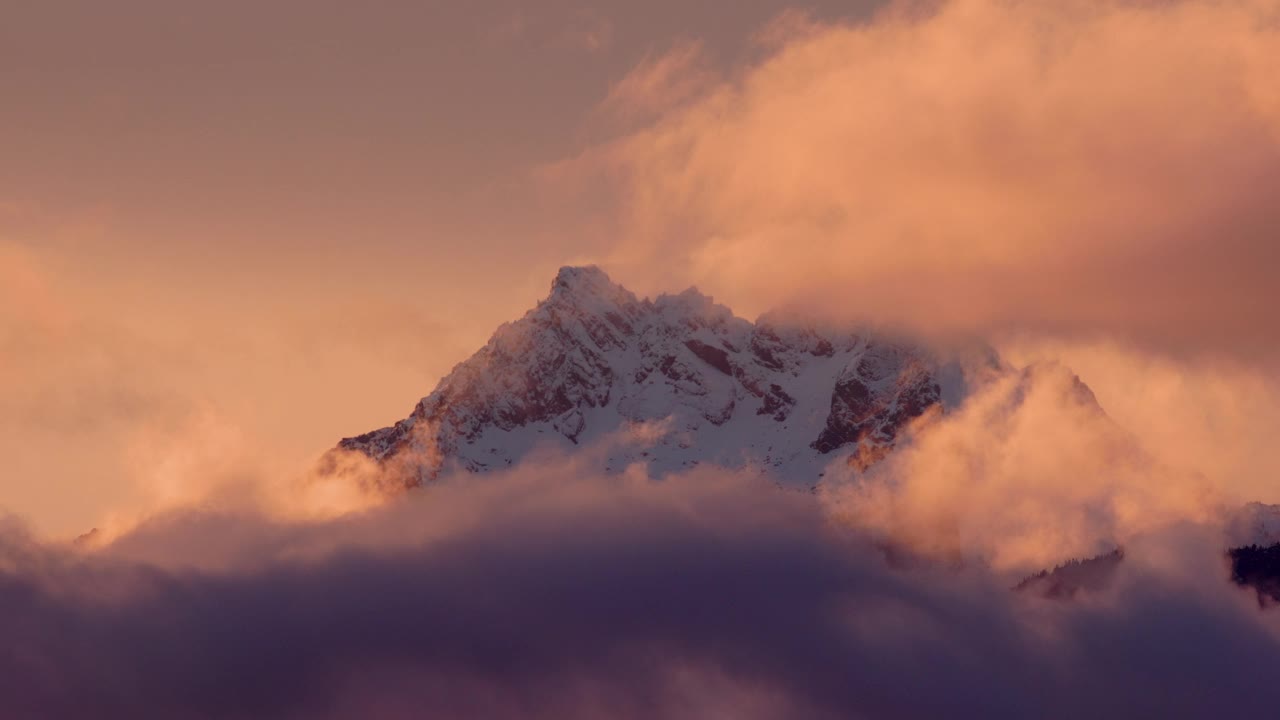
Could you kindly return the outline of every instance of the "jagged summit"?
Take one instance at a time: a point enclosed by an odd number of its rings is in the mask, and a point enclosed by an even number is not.
[[[730,318],[734,315],[729,308],[715,303],[714,299],[692,287],[676,294],[662,294],[653,299],[640,299],[628,289],[614,282],[605,271],[595,265],[561,267],[551,285],[549,295],[529,314],[535,314],[545,307],[556,309],[573,309],[581,313],[595,315],[619,314],[624,315],[638,309],[647,312],[655,312],[671,317]]]
[[[604,303],[616,305],[632,304],[637,302],[635,295],[620,285],[614,283],[604,271],[594,264],[585,266],[565,266],[560,268],[551,284],[550,293],[545,302],[565,304],[593,304]]]
[[[558,289],[589,286],[619,288],[599,266],[591,264],[579,266],[562,266],[558,271],[552,283],[552,294]]]
[[[658,474],[703,462],[760,468],[784,481],[813,484],[833,459],[865,465],[884,455],[913,420],[943,406],[944,398],[962,398],[974,369],[942,362],[925,349],[866,331],[822,329],[769,314],[753,324],[695,289],[643,299],[613,281],[597,266],[560,268],[546,298],[519,320],[502,325],[484,347],[457,367],[404,419],[392,426],[341,441],[340,448],[361,452],[381,464],[397,484],[418,485],[453,467],[476,472],[513,465],[541,445],[571,447],[604,438],[611,446],[602,470],[617,471],[639,461]],[[991,356],[984,371],[996,371],[999,362]]]

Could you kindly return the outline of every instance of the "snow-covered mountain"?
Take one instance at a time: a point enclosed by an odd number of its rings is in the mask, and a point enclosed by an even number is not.
[[[602,469],[615,472],[639,461],[656,474],[706,462],[735,467],[755,467],[785,482],[813,485],[834,459],[866,466],[884,455],[910,422],[959,403],[973,383],[1005,371],[991,350],[967,354],[965,360],[945,359],[918,346],[872,333],[829,329],[766,315],[752,324],[695,290],[643,300],[614,282],[598,267],[565,267],[557,273],[548,296],[520,320],[502,325],[483,348],[458,366],[406,418],[392,426],[341,441],[339,447],[367,455],[383,467],[383,482],[413,487],[454,468],[477,472],[511,466],[539,447],[607,446]]]

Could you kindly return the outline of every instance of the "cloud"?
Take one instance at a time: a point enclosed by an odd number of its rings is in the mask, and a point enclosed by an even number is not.
[[[1039,340],[1006,342],[1002,348],[1006,358],[1016,365],[1056,360],[1070,367],[1093,389],[1109,416],[1132,437],[1145,453],[1167,468],[1202,477],[1204,483],[1235,505],[1251,500],[1280,504],[1280,490],[1274,480],[1280,476],[1280,452],[1271,438],[1273,428],[1280,424],[1280,389],[1272,368],[1220,361],[1190,361],[1154,354],[1129,344],[1109,342],[1081,343]]]
[[[1280,300],[1270,273],[1278,260],[1276,187],[1280,187],[1280,95],[1272,78],[1280,56],[1280,24],[1270,0],[1223,3],[1198,1],[1021,3],[998,0],[958,0],[940,3],[897,3],[865,24],[778,24],[767,34],[776,51],[670,108],[651,124],[577,160],[578,171],[616,181],[621,217],[610,266],[643,288],[694,283],[747,314],[787,303],[931,331],[999,333],[1011,330],[1123,338],[1165,351],[1255,357],[1280,345],[1271,310]]]
[[[614,243],[600,258],[617,277],[644,292],[695,284],[745,315],[781,306],[822,317],[903,328],[944,344],[955,336],[984,335],[1016,365],[1038,364],[1034,373],[989,387],[917,435],[915,442],[871,472],[835,486],[843,467],[827,473],[828,503],[918,551],[933,554],[975,553],[999,567],[1032,569],[1117,545],[1178,520],[1201,522],[1250,499],[1272,502],[1280,458],[1269,439],[1280,389],[1274,378],[1280,340],[1269,310],[1280,302],[1270,269],[1278,264],[1280,215],[1272,190],[1280,186],[1280,98],[1269,69],[1280,65],[1280,20],[1274,2],[1021,2],[954,0],[932,3],[896,3],[864,23],[824,23],[796,13],[784,14],[758,33],[759,58],[656,107],[648,123],[555,168],[554,179],[613,189]],[[1070,367],[1094,390],[1105,416],[1067,403],[1073,381]]]
[[[579,476],[569,461],[502,476],[436,485],[406,503],[322,524],[279,524],[247,514],[162,519],[92,555],[39,546],[10,530],[0,545],[0,624],[10,649],[0,661],[0,686],[10,712],[48,717],[226,717],[461,716],[512,717],[934,717],[945,709],[977,717],[1077,717],[1089,713],[1179,717],[1258,712],[1280,700],[1267,672],[1280,657],[1274,616],[1260,611],[1248,594],[1229,585],[1215,551],[1173,552],[1174,564],[1127,562],[1114,591],[1070,606],[1027,599],[982,571],[892,570],[874,547],[855,533],[826,524],[816,499],[705,470],[659,482],[639,478]],[[1182,549],[1175,534],[1156,546]]]
[[[996,570],[1026,574],[1067,560],[1097,555],[1180,523],[1219,524],[1238,496],[1239,481],[1230,474],[1195,472],[1195,466],[1168,464],[1161,444],[1150,445],[1112,420],[1077,376],[1060,364],[1043,363],[1010,373],[976,390],[961,407],[921,423],[896,451],[863,473],[837,462],[829,469],[821,491],[832,512],[859,526],[878,531],[892,544],[929,556],[990,564]],[[1223,546],[1221,536],[1209,544]]]
[[[622,120],[651,119],[653,115],[671,108],[698,95],[716,80],[717,75],[708,65],[701,42],[684,41],[664,53],[647,56],[619,81],[612,86],[602,108],[606,112]]]
[[[286,515],[365,504],[363,497],[333,485],[315,495],[301,492],[294,479],[338,438],[367,428],[412,405],[412,398],[468,349],[455,327],[410,304],[366,291],[353,300],[343,287],[294,292],[276,303],[252,302],[240,309],[232,292],[212,307],[184,293],[157,293],[139,304],[125,292],[112,295],[67,267],[65,253],[30,242],[0,242],[0,353],[6,368],[0,375],[0,454],[9,465],[0,478],[6,509],[29,514],[45,533],[74,537],[96,525],[110,535],[157,509],[203,502],[221,505],[267,502]],[[334,412],[346,418],[335,426]]]

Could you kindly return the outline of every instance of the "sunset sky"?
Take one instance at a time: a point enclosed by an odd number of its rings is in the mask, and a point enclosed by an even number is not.
[[[374,9],[339,3],[37,3],[14,8],[0,30],[0,144],[0,260],[4,357],[1,450],[11,463],[2,483],[8,507],[47,532],[77,534],[108,513],[190,482],[165,475],[216,454],[226,473],[242,472],[228,455],[256,456],[265,447],[287,467],[323,450],[335,439],[397,418],[498,325],[530,308],[561,264],[599,262],[637,292],[676,291],[694,283],[746,317],[788,303],[945,332],[1029,333],[1158,353],[1141,362],[1224,361],[1274,375],[1276,283],[1280,126],[1275,3],[1009,4],[958,1],[931,16],[928,4],[827,3],[798,10],[780,2],[635,4],[379,3]]]
[[[1221,559],[1187,550],[1224,507],[1280,500],[1280,3],[1276,0],[687,0],[265,1],[55,0],[7,3],[0,18],[0,568],[56,589],[23,610],[53,628],[65,610],[102,635],[92,650],[55,657],[112,664],[150,613],[181,606],[181,591],[134,577],[129,563],[198,570],[190,586],[217,599],[210,614],[173,610],[171,626],[208,644],[174,677],[223,670],[218,622],[275,623],[276,604],[336,591],[314,610],[320,622],[366,616],[346,588],[361,583],[540,642],[540,612],[568,639],[547,656],[509,656],[487,637],[482,671],[450,665],[418,686],[417,666],[384,674],[365,656],[399,652],[397,629],[374,622],[335,639],[359,669],[334,715],[409,711],[369,700],[461,682],[491,700],[514,687],[529,704],[446,704],[445,714],[502,717],[592,716],[625,701],[579,663],[600,657],[610,677],[635,670],[614,645],[677,637],[683,654],[633,691],[678,716],[825,716],[852,696],[821,658],[863,663],[868,646],[888,652],[886,677],[965,664],[958,646],[984,636],[974,667],[1013,674],[1023,694],[977,693],[990,715],[1015,717],[1048,696],[1081,713],[1097,706],[1062,693],[1093,663],[1162,668],[1150,675],[1120,669],[1089,687],[1141,715],[1146,697],[1173,683],[1147,641],[1193,624],[1214,629],[1187,651],[1233,657],[1219,682],[1250,698],[1254,670],[1280,658],[1280,621],[1243,615],[1253,600],[1204,591],[1185,579]],[[1048,360],[1048,388],[1022,396],[1005,386],[977,398],[887,465],[893,497],[833,492],[818,510],[794,498],[767,507],[726,474],[705,468],[666,487],[600,491],[580,464],[562,457],[472,495],[452,487],[369,518],[364,499],[292,495],[336,441],[403,419],[443,376],[545,297],[559,267],[593,264],[642,297],[695,286],[749,321],[773,309],[825,323],[862,323],[941,345],[986,342],[1013,368]],[[904,579],[805,524],[870,502],[857,522],[925,554],[977,549],[994,572],[1055,563],[1059,538],[1091,538],[1098,518],[1061,511],[1107,502],[1107,530],[1152,552],[1104,613],[1054,614],[1043,634],[983,581]],[[797,636],[816,641],[854,625],[863,641],[854,660],[833,645],[810,655],[780,636],[735,643],[786,603],[826,608],[833,592],[894,622],[797,620]],[[573,618],[576,569],[600,561],[557,525],[578,511],[603,546],[636,564]],[[672,569],[680,589],[661,596],[652,625],[609,625],[676,550],[674,537],[713,548]],[[722,622],[693,626],[671,607],[707,602],[706,577],[757,592],[792,581],[782,599],[747,601]],[[1119,470],[1113,436],[1063,403],[1062,377],[1080,377],[1141,460]],[[119,545],[108,566],[89,571],[48,549],[97,527]],[[308,707],[246,681],[245,705],[209,705],[211,718],[281,706],[303,718]],[[527,608],[510,606],[524,567],[547,567],[550,580]],[[443,627],[421,625],[412,637],[463,656],[475,648]],[[93,681],[66,697],[65,716],[112,694]],[[402,575],[417,562],[460,584],[456,594]],[[100,629],[96,592],[130,597]],[[864,706],[873,717],[929,717],[927,705],[896,715],[883,697]],[[289,563],[348,550],[372,565]],[[938,680],[943,695],[974,687],[978,671]],[[1118,640],[1061,649],[1053,632]],[[330,671],[306,666],[285,680],[301,687]],[[527,482],[555,477],[547,497],[531,500]],[[258,571],[276,561],[291,568],[273,585]],[[1014,394],[1020,416],[992,420]],[[1048,656],[1059,675],[1023,670]],[[185,706],[178,690],[150,709]],[[865,675],[859,699],[884,689]],[[457,561],[433,542],[467,548]],[[798,547],[818,559],[787,562]],[[468,591],[495,601],[471,607]]]
[[[499,323],[516,317],[541,297],[560,264],[605,259],[619,244],[610,198],[552,178],[553,169],[652,120],[621,99],[609,100],[636,68],[652,67],[673,52],[719,71],[756,60],[772,47],[759,34],[787,5],[782,2],[743,2],[727,15],[717,2],[615,3],[598,7],[572,2],[381,3],[372,8],[343,3],[281,2],[177,3],[27,3],[9,9],[0,28],[0,157],[0,329],[5,369],[0,375],[0,450],[11,462],[0,482],[8,507],[49,532],[79,534],[117,505],[144,501],[169,464],[200,463],[210,453],[271,451],[295,464],[348,435],[401,417],[449,368],[479,346]],[[819,17],[865,17],[857,4],[839,2]],[[667,87],[654,87],[653,111],[662,110]],[[647,288],[682,290],[677,279]]]
[[[943,332],[1020,333],[1156,353],[1137,362],[1222,362],[1274,376],[1280,212],[1280,97],[1274,3],[953,3],[931,16],[928,4],[836,3],[793,9],[784,2],[631,4],[485,3],[379,3],[374,9],[339,3],[34,3],[14,8],[0,30],[0,144],[0,260],[4,357],[1,451],[11,462],[2,483],[7,506],[48,533],[77,534],[111,513],[195,482],[168,476],[219,457],[220,474],[245,472],[266,449],[287,468],[345,436],[395,419],[499,325],[531,307],[561,264],[599,262],[637,292],[676,291],[695,284],[746,317],[787,304]],[[1109,405],[1128,401],[1105,388],[1097,372],[1090,378]],[[1276,418],[1232,418],[1241,427]]]

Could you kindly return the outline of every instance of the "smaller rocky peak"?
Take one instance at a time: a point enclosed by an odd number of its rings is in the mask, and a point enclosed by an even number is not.
[[[1022,369],[1020,376],[1021,382],[1019,400],[1024,399],[1027,393],[1037,391],[1056,394],[1067,407],[1074,407],[1101,415],[1105,414],[1094,393],[1068,366],[1056,361],[1038,361]]]

